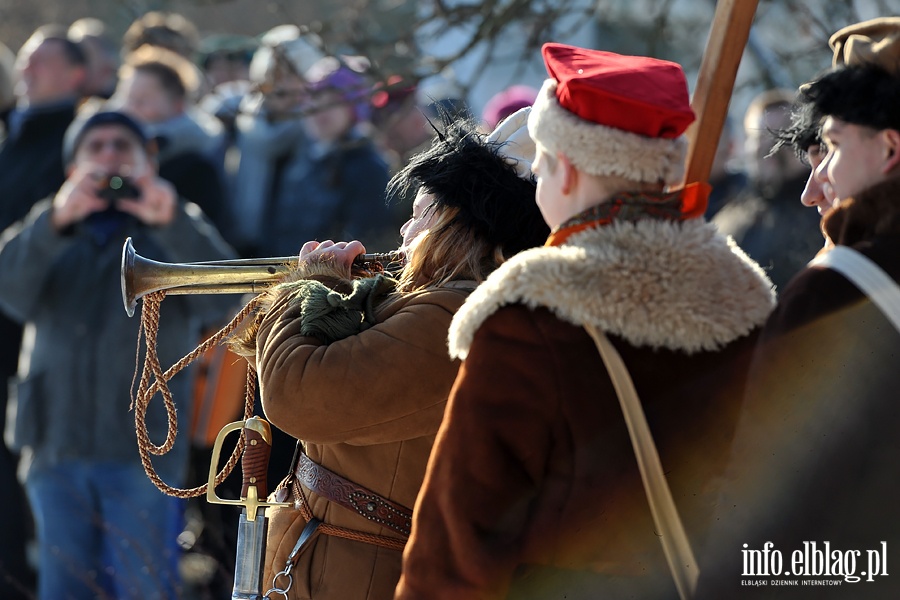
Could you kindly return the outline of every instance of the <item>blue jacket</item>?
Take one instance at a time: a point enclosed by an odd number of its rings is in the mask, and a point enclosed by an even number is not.
[[[304,243],[310,240],[361,240],[372,252],[396,248],[399,241],[399,227],[407,219],[385,203],[385,189],[389,179],[387,165],[370,140],[363,137],[353,137],[328,148],[311,147],[308,151],[294,157],[283,169],[273,196],[264,216],[264,233],[259,245],[260,256],[285,256],[297,254]]]

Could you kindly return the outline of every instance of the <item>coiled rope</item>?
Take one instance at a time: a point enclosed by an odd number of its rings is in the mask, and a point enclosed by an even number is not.
[[[141,461],[145,471],[157,488],[168,495],[183,498],[199,497],[207,492],[208,483],[192,488],[176,488],[165,483],[157,473],[151,461],[151,455],[161,456],[170,451],[174,444],[177,432],[177,414],[172,394],[168,387],[169,380],[208,350],[226,338],[258,305],[260,296],[252,298],[231,321],[163,373],[157,353],[157,340],[160,308],[166,291],[158,291],[143,296],[135,372],[135,380],[140,367],[139,360],[141,343],[145,338],[147,348],[140,382],[131,406],[135,413],[135,424]],[[319,527],[320,533],[371,544],[399,551],[403,550],[406,540],[363,532],[339,526],[323,523]],[[157,392],[162,393],[167,413],[167,436],[163,445],[156,445],[150,439],[146,424],[146,413],[150,402]],[[247,370],[244,421],[253,416],[255,399],[256,375],[248,362]],[[242,455],[245,443],[242,432],[240,440],[229,459],[214,480],[216,486],[220,485],[231,473]],[[295,506],[299,509],[304,519],[308,522],[314,517],[299,482],[293,481],[292,490],[298,501]]]
[[[166,291],[156,291],[143,297],[140,328],[138,334],[136,362],[132,390],[140,368],[139,359],[142,339],[146,340],[146,353],[139,385],[130,407],[134,411],[137,437],[142,465],[149,478],[165,494],[181,498],[191,498],[207,493],[208,483],[192,488],[176,488],[165,483],[157,473],[151,461],[151,455],[161,456],[169,452],[174,444],[177,432],[177,415],[174,401],[167,382],[184,368],[227,337],[255,308],[259,301],[257,296],[250,300],[232,320],[166,371],[162,371],[157,352],[160,307]],[[146,423],[146,415],[149,404],[158,391],[163,395],[167,416],[167,434],[165,442],[160,446],[151,442]],[[256,374],[248,362],[247,369],[244,420],[253,416],[256,386]],[[242,433],[239,441],[228,461],[216,476],[214,482],[217,487],[230,475],[242,455],[245,441]]]

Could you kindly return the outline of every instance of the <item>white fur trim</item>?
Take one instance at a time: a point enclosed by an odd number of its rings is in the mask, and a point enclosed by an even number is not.
[[[563,246],[534,248],[517,254],[488,277],[469,297],[453,319],[448,337],[452,357],[465,359],[477,328],[494,312],[506,304],[522,303],[530,307],[545,306],[562,320],[578,325],[589,323],[636,346],[662,347],[692,352],[717,349],[762,325],[775,305],[775,294],[768,276],[732,241],[700,218],[680,223],[650,220],[628,223],[623,222],[576,233]]]
[[[552,152],[562,152],[580,170],[595,175],[614,175],[638,182],[654,182],[663,181],[668,184],[678,184],[683,177],[687,146],[684,136],[672,139],[648,137],[584,120],[561,106],[556,97],[557,82],[553,79],[546,79],[529,115],[528,129],[532,138]]]

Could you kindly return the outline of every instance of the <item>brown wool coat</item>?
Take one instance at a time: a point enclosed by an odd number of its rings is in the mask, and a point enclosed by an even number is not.
[[[257,360],[263,409],[273,424],[304,442],[306,453],[319,464],[401,505],[412,508],[423,478],[427,459],[459,364],[447,355],[446,337],[451,318],[475,284],[461,281],[458,286],[415,292],[386,301],[376,312],[377,324],[360,333],[327,345],[299,334],[299,308],[280,300],[262,322],[257,339]],[[365,543],[320,535],[307,546],[294,570],[290,599],[311,598],[318,600],[379,600],[390,598],[399,576],[401,553]],[[305,523],[297,509],[270,509],[270,533],[267,543],[264,591],[272,585],[272,573],[281,570]],[[373,534],[401,538],[398,534],[304,489],[314,515],[323,522]]]
[[[786,572],[795,568],[789,558],[813,541],[821,552],[827,541],[832,551],[861,553],[854,570],[857,576],[869,569],[868,551],[880,552],[885,542],[887,563],[883,570],[890,574],[830,588],[793,587],[790,597],[900,599],[900,578],[892,576],[900,570],[900,524],[897,508],[900,503],[900,477],[896,476],[900,453],[900,367],[900,333],[865,295],[838,272],[821,267],[809,267],[790,281],[762,332],[724,486],[723,501],[714,515],[718,524],[703,560],[711,566],[701,575],[698,598],[784,598],[778,587],[741,588],[742,546],[759,551],[767,541],[784,556]],[[835,244],[852,247],[876,263],[896,282],[900,282],[900,175],[876,185],[844,202],[824,220],[824,229]],[[803,564],[814,573],[815,565]]]
[[[451,396],[417,507],[397,599],[435,599],[672,597],[674,589],[647,504],[618,400],[593,342],[580,324],[590,322],[607,332],[629,368],[649,420],[676,502],[694,544],[702,542],[715,499],[717,475],[723,470],[755,334],[774,304],[771,285],[759,268],[710,225],[697,221],[681,225],[657,222],[623,223],[575,234],[561,247],[530,250],[514,258],[477,289],[454,319],[450,335],[451,351],[465,358]]]

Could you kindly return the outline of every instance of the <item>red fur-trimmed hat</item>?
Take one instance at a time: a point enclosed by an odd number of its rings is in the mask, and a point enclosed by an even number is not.
[[[563,152],[578,170],[597,175],[614,175],[638,182],[678,183],[683,176],[687,143],[682,133],[696,119],[690,104],[687,84],[683,69],[676,63],[647,57],[629,56],[549,42],[543,46],[542,53],[550,78],[544,82],[529,118],[529,132],[535,141],[552,152]]]

